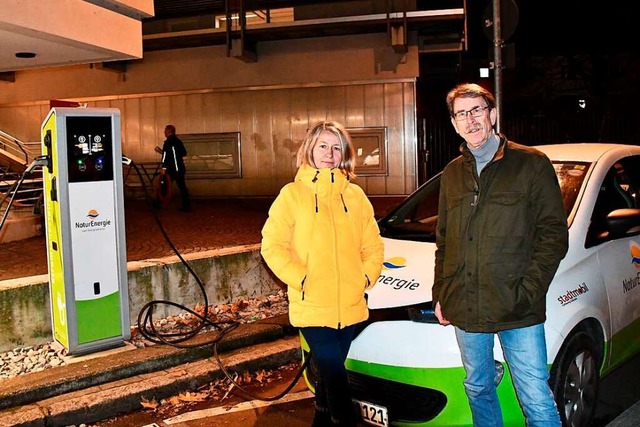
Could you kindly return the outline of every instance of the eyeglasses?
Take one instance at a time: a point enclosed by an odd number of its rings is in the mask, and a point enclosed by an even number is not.
[[[465,110],[456,112],[453,116],[456,121],[462,121],[466,120],[467,116],[470,115],[475,118],[477,118],[481,117],[484,113],[484,111],[490,108],[490,106],[480,107],[479,106],[469,110]]]

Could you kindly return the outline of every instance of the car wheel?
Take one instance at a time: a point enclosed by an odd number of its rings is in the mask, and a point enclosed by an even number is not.
[[[594,414],[597,397],[597,391],[599,380],[599,371],[598,354],[596,348],[596,344],[590,335],[583,331],[573,334],[563,347],[559,357],[552,367],[550,382],[563,426],[568,427],[589,427]]]

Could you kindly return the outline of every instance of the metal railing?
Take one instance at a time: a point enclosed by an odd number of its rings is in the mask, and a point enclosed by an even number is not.
[[[25,147],[25,144],[16,138],[1,130],[0,131],[0,150],[8,154],[17,160],[20,161],[26,166],[30,163],[30,154]]]
[[[24,143],[0,129],[0,217],[3,223],[8,216],[9,210],[19,216],[26,214],[42,214],[42,179],[41,170],[26,179],[22,175],[30,163],[40,154],[40,142]]]

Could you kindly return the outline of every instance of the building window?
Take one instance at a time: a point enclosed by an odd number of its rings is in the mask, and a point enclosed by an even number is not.
[[[356,166],[355,173],[359,176],[388,176],[387,142],[387,127],[366,127],[362,128],[348,128],[356,154]]]
[[[188,154],[184,159],[187,172],[186,178],[242,178],[240,142],[241,138],[240,132],[226,132],[224,133],[184,134],[178,136],[184,143]]]

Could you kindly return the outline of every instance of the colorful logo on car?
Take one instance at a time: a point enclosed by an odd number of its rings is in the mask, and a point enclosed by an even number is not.
[[[640,269],[640,247],[632,243],[630,246],[631,260],[632,264],[638,269]]]
[[[94,219],[98,217],[99,216],[99,212],[98,211],[94,209],[90,209],[87,215],[87,217]]]
[[[406,258],[402,257],[392,257],[390,258],[389,258],[383,262],[383,269],[389,270],[402,268],[406,267]]]

